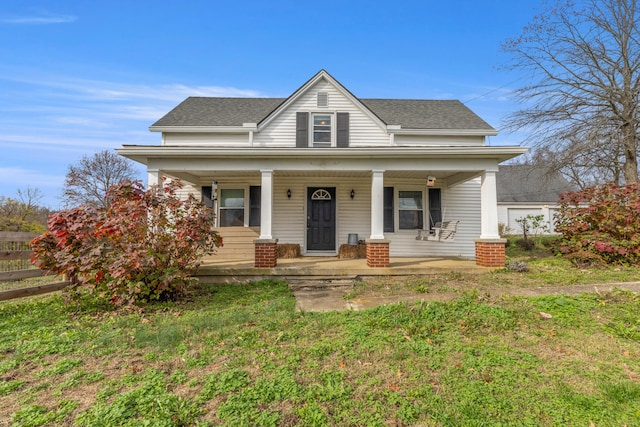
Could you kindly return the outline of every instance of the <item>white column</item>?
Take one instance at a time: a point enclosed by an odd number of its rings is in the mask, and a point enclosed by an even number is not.
[[[273,170],[261,170],[261,216],[260,235],[259,239],[272,239],[272,222],[273,200]]]
[[[159,169],[148,169],[147,172],[147,188],[149,188],[154,185],[157,185],[159,182]]]
[[[373,170],[372,173],[371,196],[371,232],[370,239],[384,239],[384,170]]]
[[[482,174],[481,181],[481,239],[499,239],[498,226],[497,192],[496,187],[496,172],[487,170]]]

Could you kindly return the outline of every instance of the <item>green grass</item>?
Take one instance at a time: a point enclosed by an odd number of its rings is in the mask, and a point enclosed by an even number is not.
[[[452,302],[385,305],[359,312],[295,313],[294,300],[286,284],[268,281],[248,285],[205,286],[187,301],[110,313],[86,301],[68,306],[58,294],[0,304],[0,418],[16,426],[66,425],[89,426],[281,426],[368,425],[475,426],[640,425],[640,297],[627,292],[547,296],[536,298],[487,298],[477,291],[463,292]],[[445,281],[420,282],[414,278],[406,285],[417,292],[448,291]],[[544,319],[539,312],[551,313],[552,319]],[[465,279],[452,273],[451,281]]]

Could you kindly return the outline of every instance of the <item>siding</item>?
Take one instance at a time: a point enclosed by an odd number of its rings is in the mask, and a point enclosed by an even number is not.
[[[249,134],[211,133],[163,133],[163,145],[170,146],[205,146],[218,145],[226,147],[249,147]]]
[[[475,241],[480,235],[480,180],[478,178],[450,188],[443,188],[442,197],[443,220],[460,220],[454,242],[416,241],[417,231],[413,230],[398,230],[393,233],[385,233],[385,237],[391,240],[390,247],[390,256],[403,257],[461,257],[471,259],[475,258]],[[404,187],[409,189],[413,188],[410,181],[385,182],[385,185],[393,185],[396,192]],[[412,185],[421,185],[424,181],[415,181]]]
[[[389,146],[389,135],[358,107],[345,97],[333,86],[323,79],[314,86],[310,88],[299,98],[277,117],[264,129],[254,135],[254,146],[277,147],[295,147],[296,115],[297,111],[320,112],[350,112],[350,147],[379,146]],[[316,107],[316,92],[327,92],[329,96],[329,106],[325,108]]]
[[[307,187],[312,186],[336,187],[337,232],[336,251],[342,243],[347,243],[349,234],[356,233],[359,239],[367,239],[371,232],[370,206],[371,202],[371,177],[335,177],[279,176],[275,174],[274,179],[274,209],[272,229],[273,235],[281,243],[299,244],[304,254],[306,239],[306,211]],[[390,256],[395,257],[460,257],[472,259],[475,257],[475,239],[480,236],[480,178],[449,188],[443,188],[442,199],[444,220],[461,220],[454,242],[415,241],[417,230],[398,230],[392,233],[385,233],[385,238],[390,240]],[[410,180],[390,179],[385,181],[385,186],[393,186],[396,194],[401,189],[424,189],[424,180]],[[199,197],[200,189],[189,185],[182,192],[192,191]],[[219,188],[229,184],[221,177],[218,181]],[[260,185],[259,180],[251,180],[251,185]],[[355,193],[354,199],[349,198],[352,188]],[[291,190],[291,199],[287,199],[287,192]],[[393,207],[397,210],[397,199]]]
[[[349,233],[357,233],[360,239],[368,238],[370,234],[370,178],[350,178],[347,184],[344,179],[336,178],[316,178],[294,177],[276,177],[274,184],[274,215],[272,229],[274,237],[279,239],[279,243],[292,243],[299,244],[303,252],[305,251],[306,237],[306,213],[307,187],[312,186],[323,187],[336,187],[337,235],[337,250],[341,244],[347,243]],[[291,190],[292,196],[290,200],[286,197],[287,188]],[[349,198],[352,188],[355,193],[354,199]]]
[[[419,147],[424,146],[484,146],[484,136],[437,136],[399,135],[394,135],[394,144],[400,146],[415,146]]]

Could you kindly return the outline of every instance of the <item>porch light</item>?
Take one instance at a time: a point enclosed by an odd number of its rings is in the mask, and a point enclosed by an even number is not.
[[[288,189],[286,194],[287,194],[288,199],[290,199],[292,195],[291,191],[292,190]]]
[[[354,199],[355,195],[355,192],[353,188],[350,193],[350,198],[353,199]]]
[[[437,178],[433,176],[429,176],[427,179],[426,184],[427,187],[431,187],[435,186],[436,179]]]

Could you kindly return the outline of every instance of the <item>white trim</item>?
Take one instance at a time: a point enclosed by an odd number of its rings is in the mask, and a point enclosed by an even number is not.
[[[257,130],[257,127],[231,126],[150,126],[148,130],[152,132],[175,133],[247,133],[252,130]]]

